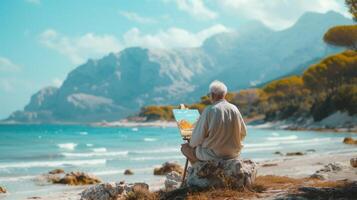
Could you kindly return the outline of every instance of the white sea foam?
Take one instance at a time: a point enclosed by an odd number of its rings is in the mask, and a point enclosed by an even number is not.
[[[88,135],[88,132],[84,131],[78,133],[81,135]]]
[[[155,138],[144,138],[144,142],[145,141],[149,142],[156,141],[158,140]]]
[[[264,147],[260,148],[251,148],[243,149],[242,152],[256,152],[265,151],[263,152],[268,151],[273,151],[278,150],[283,148],[281,147]]]
[[[107,152],[107,149],[105,148],[94,148],[93,151],[96,152]]]
[[[244,144],[244,147],[248,148],[261,147],[266,147],[279,146],[280,143],[278,142],[265,142],[263,143],[256,143],[248,144]]]
[[[125,170],[123,169],[121,170],[113,170],[103,171],[93,172],[91,173],[98,176],[105,175],[110,175],[119,174],[123,174]],[[150,172],[154,169],[151,167],[149,168],[145,168],[131,169],[131,171],[135,172],[133,173],[142,172]]]
[[[161,153],[167,153],[180,152],[180,149],[178,148],[160,148],[162,149],[146,150],[141,150],[129,151],[129,155],[130,153],[137,154],[146,154]]]
[[[167,160],[178,159],[182,159],[186,158],[182,155],[178,156],[155,156],[139,157],[131,157],[128,159],[132,160],[137,161],[154,160]]]
[[[135,127],[131,129],[131,130],[135,132],[139,130],[139,129]]]
[[[275,137],[267,137],[267,140],[272,141],[278,141],[291,140],[295,140],[299,138],[295,135],[291,135],[289,136]]]
[[[275,136],[279,136],[280,134],[276,132],[274,132],[270,135]]]
[[[65,143],[61,144],[58,144],[57,146],[62,149],[70,150],[74,150],[77,145],[76,143]]]
[[[92,144],[86,144],[87,147],[92,147],[94,145]]]
[[[119,156],[126,156],[128,155],[128,151],[118,151],[116,152],[93,152],[75,153],[62,153],[63,156],[68,157],[98,157],[98,156],[102,157]]]
[[[0,165],[0,168],[20,168],[39,167],[54,167],[70,165],[71,166],[93,165],[103,164],[107,163],[105,159],[94,159],[92,160],[75,160],[55,161],[47,161],[27,162],[23,162],[9,163],[5,163]]]
[[[0,177],[0,182],[14,182],[26,180],[30,180],[35,178],[37,176],[21,176],[17,177]]]

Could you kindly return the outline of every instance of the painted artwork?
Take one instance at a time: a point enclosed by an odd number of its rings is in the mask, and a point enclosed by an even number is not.
[[[192,134],[192,132],[200,115],[197,109],[174,109],[173,112],[174,116],[176,120],[181,133],[182,137],[186,138],[190,138],[190,137]]]

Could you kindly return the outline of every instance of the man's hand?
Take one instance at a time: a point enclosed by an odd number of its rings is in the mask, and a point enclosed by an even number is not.
[[[187,157],[189,161],[193,164],[194,162],[198,161],[198,160],[195,154],[195,148],[190,147],[188,143],[184,143],[186,144],[181,144],[181,151],[185,157]]]

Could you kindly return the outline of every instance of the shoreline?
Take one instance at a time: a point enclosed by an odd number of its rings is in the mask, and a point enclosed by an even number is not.
[[[258,168],[257,176],[273,175],[278,176],[286,176],[290,178],[305,178],[309,177],[329,163],[338,163],[343,166],[343,170],[330,173],[324,181],[339,181],[348,179],[352,181],[357,179],[357,170],[351,167],[349,163],[351,158],[356,156],[356,154],[352,149],[347,151],[336,151],[321,153],[315,153],[298,156],[285,156],[275,159],[266,160],[257,162]],[[51,194],[43,195],[32,195],[27,197],[27,199],[33,199],[50,200],[54,199],[63,200],[80,200],[80,193],[86,188],[92,185],[87,186],[65,186],[57,191],[52,191]],[[162,180],[154,183],[150,183],[150,190],[155,191],[163,187],[165,176],[162,176]],[[0,198],[4,196],[6,199],[6,195],[1,195]]]

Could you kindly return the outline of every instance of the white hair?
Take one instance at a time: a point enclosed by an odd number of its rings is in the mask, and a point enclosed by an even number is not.
[[[227,87],[224,83],[217,80],[216,80],[212,82],[209,87],[209,92],[212,93],[213,93],[220,96],[225,96],[227,93]]]

